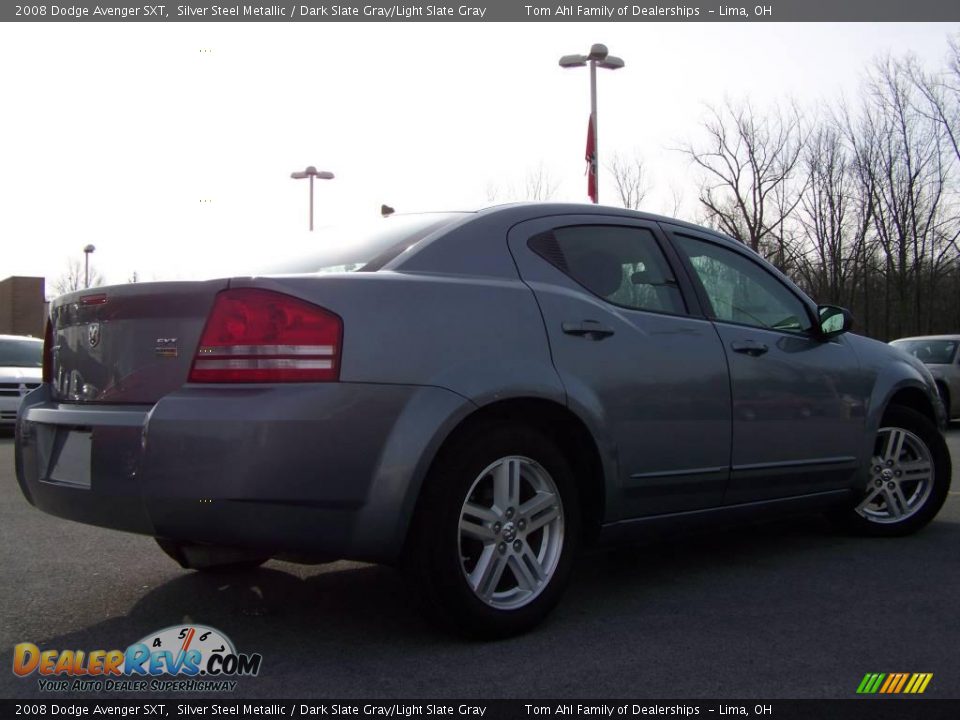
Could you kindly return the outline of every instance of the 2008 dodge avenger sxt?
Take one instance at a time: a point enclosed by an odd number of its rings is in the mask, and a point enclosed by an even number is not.
[[[309,561],[344,558],[404,564],[444,619],[469,634],[503,637],[539,622],[558,601],[578,547],[587,542],[621,540],[656,526],[802,510],[825,511],[850,530],[885,536],[911,533],[931,521],[945,500],[952,471],[940,429],[945,419],[934,382],[922,363],[893,347],[848,333],[851,316],[840,307],[818,306],[772,266],[732,239],[680,221],[623,210],[591,206],[529,204],[462,213],[390,216],[374,231],[325,246],[277,274],[199,282],[132,284],[71,293],[52,302],[44,353],[44,383],[24,400],[17,428],[17,475],[26,498],[40,509],[60,517],[150,535],[185,567],[252,566],[272,556]]]

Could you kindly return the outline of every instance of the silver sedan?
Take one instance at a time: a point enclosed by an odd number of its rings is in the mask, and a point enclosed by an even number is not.
[[[904,338],[892,341],[892,345],[916,357],[926,365],[934,378],[949,420],[960,420],[960,335],[933,335]]]
[[[802,511],[824,511],[848,529],[876,536],[906,535],[931,522],[946,498],[952,471],[942,433],[943,407],[927,365],[893,347],[853,334],[847,310],[818,305],[756,253],[713,231],[669,218],[598,206],[522,203],[469,213],[393,216],[318,239],[315,250],[285,266],[204,282],[130,284],[75,292],[51,302],[42,386],[26,397],[17,430],[17,475],[25,497],[40,510],[74,520],[150,535],[184,567],[205,570],[254,566],[272,557],[309,562],[346,558],[401,565],[439,620],[473,636],[504,636],[530,629],[558,602],[578,549],[585,544],[624,542],[659,529]]]

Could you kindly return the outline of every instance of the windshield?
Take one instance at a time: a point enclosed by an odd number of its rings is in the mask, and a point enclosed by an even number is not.
[[[278,262],[264,274],[327,273],[331,272],[376,271],[431,233],[464,217],[465,213],[430,213],[425,214],[392,216],[350,226],[318,228],[310,238],[315,250],[301,254],[298,258]]]
[[[959,341],[951,340],[935,340],[917,339],[918,340],[895,341],[895,346],[913,355],[926,364],[952,364]]]
[[[7,367],[24,367],[37,368],[42,367],[42,351],[43,345],[42,341],[26,339],[21,340],[7,339],[0,339],[0,366]]]

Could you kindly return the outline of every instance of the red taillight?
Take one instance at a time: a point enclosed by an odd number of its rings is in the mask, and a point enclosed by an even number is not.
[[[45,328],[42,362],[42,382],[48,384],[52,382],[53,376],[52,366],[53,344],[53,331],[51,322],[48,318]]]
[[[279,293],[265,290],[240,288],[223,291],[218,294],[202,335],[189,377],[189,382],[291,382],[334,381],[339,378],[342,321],[337,315],[304,301]]]

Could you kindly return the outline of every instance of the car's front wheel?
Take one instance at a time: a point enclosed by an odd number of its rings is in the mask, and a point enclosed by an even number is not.
[[[566,459],[552,440],[535,429],[517,425],[486,427],[463,437],[443,451],[429,474],[417,511],[408,551],[408,566],[419,591],[448,624],[464,634],[488,638],[503,637],[523,632],[541,621],[559,599],[570,572],[580,527],[576,487]]]
[[[941,508],[947,496],[951,480],[951,466],[949,452],[940,431],[928,418],[909,408],[894,406],[887,411],[876,436],[869,469],[867,485],[855,508],[846,515],[845,520],[851,529],[864,534],[880,536],[905,535],[916,531],[930,522]]]

